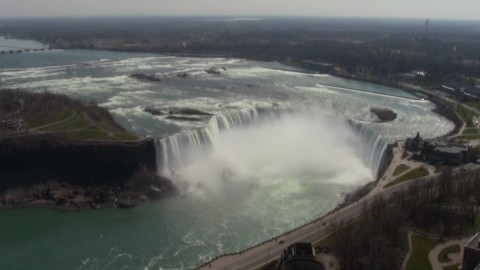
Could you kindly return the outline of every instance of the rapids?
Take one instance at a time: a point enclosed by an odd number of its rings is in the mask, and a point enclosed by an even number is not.
[[[19,88],[31,91],[49,91],[64,94],[87,101],[92,99],[102,106],[108,108],[118,122],[129,130],[156,139],[158,171],[171,177],[182,189],[181,196],[156,201],[129,210],[107,209],[66,213],[45,209],[21,209],[0,212],[0,269],[116,269],[124,267],[139,269],[180,269],[191,268],[222,253],[238,251],[275,236],[325,214],[342,201],[346,193],[374,179],[387,143],[420,133],[427,138],[442,135],[454,128],[452,123],[430,111],[435,105],[397,89],[318,74],[311,74],[274,62],[262,62],[237,59],[181,57],[131,53],[74,50],[68,51],[55,50],[0,56],[0,88]],[[180,108],[192,108],[211,114],[200,121],[179,121],[165,115],[154,115],[144,110],[151,107],[166,111]],[[376,123],[370,107],[386,107],[398,114],[394,122]],[[161,80],[157,82],[135,79],[128,75],[139,73],[149,74]],[[213,68],[219,72],[214,74],[205,71]]]

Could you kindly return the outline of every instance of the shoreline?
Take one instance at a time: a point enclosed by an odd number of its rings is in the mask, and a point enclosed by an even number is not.
[[[206,53],[202,54],[192,53],[165,53],[146,51],[135,51],[123,49],[101,48],[61,48],[67,50],[72,50],[77,49],[81,50],[102,51],[124,52],[141,53],[146,53],[158,55],[166,55],[186,57],[223,57],[229,58],[236,57],[235,54],[210,54]],[[352,80],[361,81],[392,87],[411,93],[419,91],[416,89],[410,88],[397,84],[388,83],[379,79],[372,78],[368,79],[359,77],[354,74],[350,75],[346,74],[342,74],[335,72],[328,72],[327,74],[331,76]],[[315,71],[304,67],[300,67],[286,63],[278,59],[269,61],[273,62],[277,62],[289,67],[299,69],[295,72],[300,72],[308,74],[319,73]],[[364,186],[358,188],[349,193],[345,194],[345,197],[343,201],[339,203],[335,210],[346,203],[352,193],[355,198],[354,194],[361,190],[370,183],[369,183]],[[451,133],[457,131],[458,124],[454,121],[452,121],[444,111],[433,111],[436,113],[444,117],[455,124],[455,128],[450,133],[442,136],[447,136]],[[68,207],[58,207],[58,205],[53,205],[51,201],[44,204],[35,204],[32,206],[37,207],[52,206],[55,208],[68,209]],[[376,183],[381,176],[381,171],[379,171],[379,175],[377,175],[375,180],[371,182],[372,183]],[[148,200],[143,197],[138,198],[139,204]],[[253,58],[244,58],[244,59],[256,61],[266,61]],[[433,103],[438,107],[440,107],[438,103],[431,99],[428,100]],[[109,201],[110,205],[115,205],[115,202]],[[96,208],[95,204],[91,204],[92,208]],[[99,187],[90,187],[94,190]],[[52,48],[51,44],[47,44]],[[382,167],[388,168],[388,166],[384,166]],[[11,208],[15,208],[18,206],[14,206]],[[0,203],[2,198],[0,197]],[[26,205],[31,206],[33,205]]]
[[[149,171],[145,168],[141,168],[137,173],[130,178],[128,182],[120,184],[101,184],[97,185],[87,184],[78,184],[52,180],[28,186],[22,186],[7,190],[0,194],[0,211],[24,208],[44,208],[53,209],[61,211],[73,211],[90,210],[104,208],[130,208],[142,205],[150,201],[167,197],[177,194],[177,191],[170,180]]]

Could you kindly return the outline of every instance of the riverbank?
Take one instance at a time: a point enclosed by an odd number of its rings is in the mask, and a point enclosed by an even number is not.
[[[108,207],[117,208],[131,208],[145,203],[152,200],[162,198],[176,194],[175,188],[169,179],[160,176],[144,168],[142,168],[124,183],[114,184],[76,184],[60,181],[52,180],[35,184],[23,186],[7,190],[0,195],[0,210],[29,207],[36,207],[51,208],[66,211],[96,209]]]
[[[127,208],[174,193],[175,189],[170,180],[157,175],[157,166],[155,144],[153,140],[128,132],[116,122],[108,111],[93,104],[85,104],[63,95],[47,93],[30,93],[25,91],[1,90],[0,98],[0,209],[7,209],[30,206],[41,207],[52,207],[63,210],[86,209],[94,209],[102,207],[116,207]]]
[[[169,179],[157,175],[155,148],[153,140],[147,139],[135,142],[72,142],[66,141],[54,135],[36,135],[11,138],[4,138],[0,140],[0,162],[0,210],[25,207],[47,207],[65,210],[74,210],[95,209],[106,207],[128,208],[139,205],[151,200],[169,196],[176,193],[176,189]]]

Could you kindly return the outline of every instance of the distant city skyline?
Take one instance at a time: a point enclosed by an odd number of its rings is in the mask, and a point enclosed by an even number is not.
[[[187,16],[191,15],[204,16],[214,15],[223,16],[296,16],[341,17],[377,17],[451,19],[480,20],[480,0],[405,0],[401,1],[395,0],[338,0],[334,1],[316,0],[241,0],[139,0],[135,1],[127,0],[0,0],[0,18],[33,17],[86,17],[93,16],[97,17],[104,16],[154,16],[158,15],[169,16]]]

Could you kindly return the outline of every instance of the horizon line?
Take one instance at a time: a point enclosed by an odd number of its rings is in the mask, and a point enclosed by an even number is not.
[[[237,18],[257,20],[280,18],[287,19],[338,19],[379,20],[400,20],[404,21],[423,20],[430,19],[428,20],[447,21],[480,22],[480,19],[458,18],[413,17],[393,17],[371,16],[344,16],[300,15],[239,15],[217,14],[213,15],[203,14],[184,14],[180,15],[168,14],[156,14],[152,15],[142,14],[135,14],[131,15],[127,14],[121,14],[117,15],[78,15],[72,16],[71,15],[59,16],[0,16],[0,20],[17,20],[40,19],[44,20],[53,19],[51,20],[60,19],[102,19],[125,18]]]

